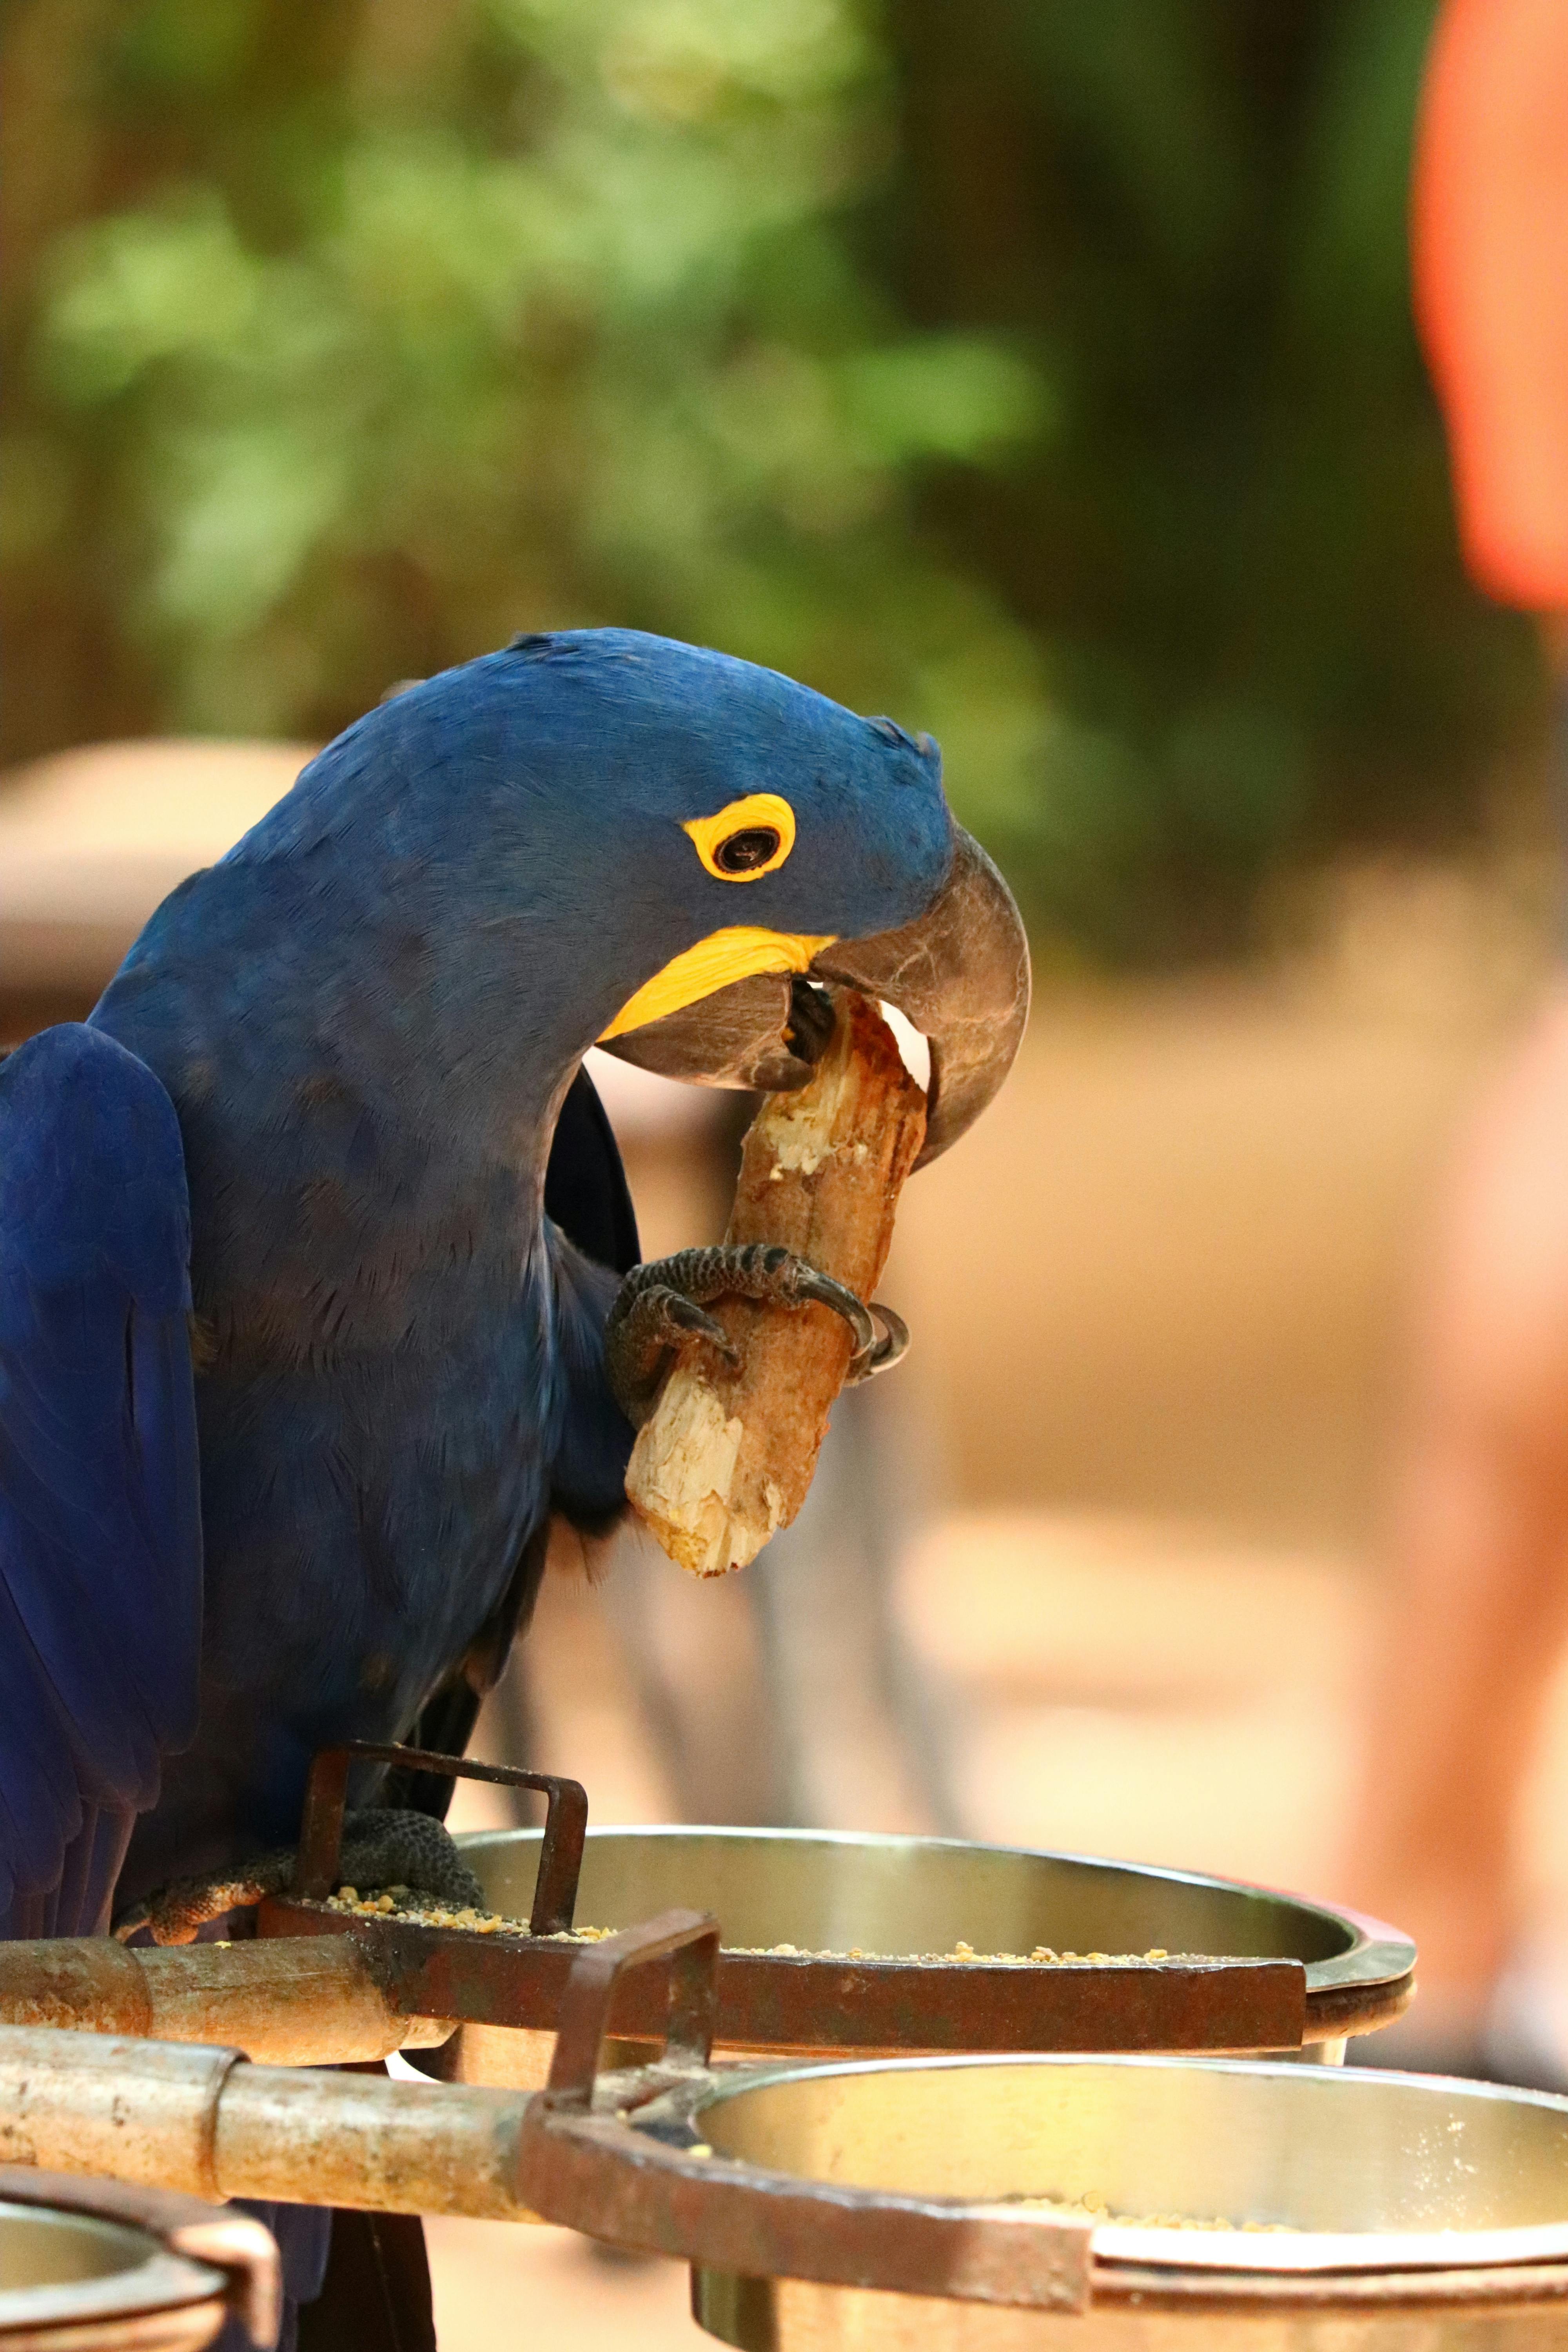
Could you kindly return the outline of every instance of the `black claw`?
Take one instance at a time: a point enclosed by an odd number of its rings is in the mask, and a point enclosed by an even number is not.
[[[705,1312],[698,1298],[721,1295],[721,1286],[689,1282],[679,1287],[667,1276],[682,1272],[687,1261],[708,1257],[711,1253],[692,1252],[635,1268],[621,1286],[607,1318],[605,1339],[605,1366],[613,1394],[633,1427],[640,1427],[653,1408],[660,1388],[682,1346],[696,1340],[711,1346],[733,1365],[739,1360],[737,1349],[716,1319]]]
[[[817,1303],[836,1311],[849,1326],[854,1340],[852,1366],[871,1354],[877,1346],[878,1335],[868,1309],[848,1287],[800,1258],[791,1260],[790,1303]]]
[[[714,1348],[732,1365],[739,1365],[740,1352],[721,1324],[696,1303],[673,1291],[662,1288],[644,1295],[658,1302],[661,1321],[671,1342],[683,1338],[699,1338]]]
[[[818,1063],[834,1034],[836,1020],[835,1003],[826,990],[799,977],[791,982],[789,1024],[784,1035],[794,1057],[811,1066]]]
[[[909,1327],[898,1313],[879,1301],[872,1301],[870,1314],[881,1322],[883,1329],[868,1354],[853,1358],[847,1378],[847,1384],[863,1381],[890,1369],[902,1359],[910,1345]]]

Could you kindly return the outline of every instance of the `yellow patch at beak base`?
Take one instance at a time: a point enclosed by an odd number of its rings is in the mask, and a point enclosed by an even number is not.
[[[739,926],[720,929],[677,956],[634,993],[601,1035],[600,1044],[683,1009],[734,982],[764,973],[805,973],[816,954],[831,943],[835,935],[792,935],[757,927]]]

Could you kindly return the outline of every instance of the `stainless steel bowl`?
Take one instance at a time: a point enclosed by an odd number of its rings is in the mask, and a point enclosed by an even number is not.
[[[194,2352],[214,2342],[233,2312],[240,2313],[256,2344],[274,2342],[278,2317],[277,2252],[260,2225],[242,2216],[160,2193],[11,2168],[0,2171],[0,2346],[79,2352]]]
[[[568,1938],[570,1926],[618,1933],[674,1906],[700,1906],[722,1923],[712,2041],[730,2053],[812,2056],[950,2051],[1154,2051],[1343,2056],[1344,2040],[1398,2016],[1413,1990],[1414,1948],[1393,1928],[1299,1898],[1193,1874],[939,1839],[687,1827],[586,1830],[587,1797],[579,1783],[406,1749],[350,1742],[318,1755],[312,1769],[292,1890],[261,1905],[260,1936],[352,1934],[384,1997],[418,2017],[464,2021],[425,2071],[461,2082],[537,2088],[548,2076],[567,1977],[582,1947]],[[482,1833],[461,1842],[495,1918],[480,1926],[333,1909],[350,1773],[367,1764],[527,1785],[549,1800],[544,1831]],[[643,2042],[660,2029],[658,2007],[635,1985],[616,2012],[616,2032]]]
[[[1568,2345],[1568,2100],[1441,2080],[1228,2062],[1046,2058],[910,2061],[788,2070],[746,2068],[658,2098],[623,2126],[629,2146],[640,2135],[712,2152],[687,2161],[709,2191],[780,2179],[837,2223],[846,2191],[859,2192],[858,2283],[747,2276],[703,2261],[703,2186],[690,2188],[694,2312],[708,2331],[749,2352],[879,2352],[907,2345],[1052,2352],[1194,2352],[1209,2343],[1320,2352],[1406,2352]],[[972,2242],[951,2294],[909,2294],[908,2247],[891,2243],[912,2215],[955,2199],[971,2215]],[[1060,2220],[1023,2201],[1088,2202],[1088,2297],[1079,2311],[1061,2311]],[[1180,2215],[1231,2228],[1178,2228],[1144,2218]],[[1037,2284],[1030,2281],[1029,2231],[1042,2231]],[[978,2241],[1001,2230],[989,2273]]]
[[[1094,2254],[1108,2263],[1156,2259],[1187,2267],[1272,2271],[1437,2263],[1568,2260],[1568,2098],[1440,2078],[1286,2067],[1260,2062],[978,2057],[717,2073],[683,2108],[699,2140],[719,2155],[821,2183],[985,2202],[1029,2198],[1090,2210]],[[1152,2225],[1140,2217],[1173,2216],[1226,2229]]]
[[[1261,1888],[1183,1872],[1038,1851],[928,1838],[719,1828],[589,1829],[574,1910],[578,1924],[620,1930],[677,1905],[714,1913],[721,1924],[719,2045],[732,2052],[820,2053],[980,2049],[1313,2051],[1337,2056],[1344,2036],[1368,2032],[1399,2014],[1411,1996],[1415,1948],[1395,1931],[1350,1913]],[[494,1910],[526,1917],[540,1858],[538,1831],[471,1834],[459,1842]],[[465,2080],[494,2080],[515,2037],[468,2028],[444,2061]],[[1037,1945],[1082,1955],[1126,1956],[1119,1966],[1018,1964],[989,1956],[1030,1954]]]

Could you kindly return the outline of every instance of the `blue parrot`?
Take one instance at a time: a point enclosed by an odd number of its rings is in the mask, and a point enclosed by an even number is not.
[[[862,1360],[874,1336],[859,1302],[784,1253],[699,1252],[637,1268],[636,1229],[612,1135],[581,1064],[593,1044],[696,1082],[784,1087],[804,1083],[825,1034],[822,989],[844,984],[901,1005],[932,1045],[928,1159],[954,1139],[1002,1082],[1024,1025],[1027,953],[1006,886],[947,810],[936,746],[744,661],[634,632],[537,634],[405,690],[347,730],[225,859],[184,881],[154,914],[87,1023],[42,1032],[0,1066],[0,1935],[99,1934],[184,1881],[224,1885],[296,1836],[309,1761],[324,1743],[426,1735],[458,1749],[537,1593],[551,1516],[597,1533],[618,1517],[633,1429],[678,1350],[722,1337],[703,1310],[726,1289],[827,1304],[851,1319]],[[356,1806],[388,1794],[367,1770]]]

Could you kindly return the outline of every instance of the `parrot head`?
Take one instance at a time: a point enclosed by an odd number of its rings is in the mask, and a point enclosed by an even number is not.
[[[947,809],[936,746],[884,719],[864,719],[778,674],[718,653],[627,630],[585,630],[520,636],[508,647],[404,689],[330,745],[276,807],[200,885],[266,898],[274,922],[263,986],[270,1008],[307,972],[311,1020],[331,1019],[335,969],[366,965],[366,940],[381,938],[374,982],[390,1029],[413,1046],[496,1071],[510,1051],[560,1083],[593,1043],[649,1068],[700,1083],[787,1089],[806,1080],[825,1031],[818,983],[843,983],[897,1005],[931,1042],[930,1160],[952,1141],[996,1091],[1016,1051],[1026,1013],[1029,959],[1007,886]]]

